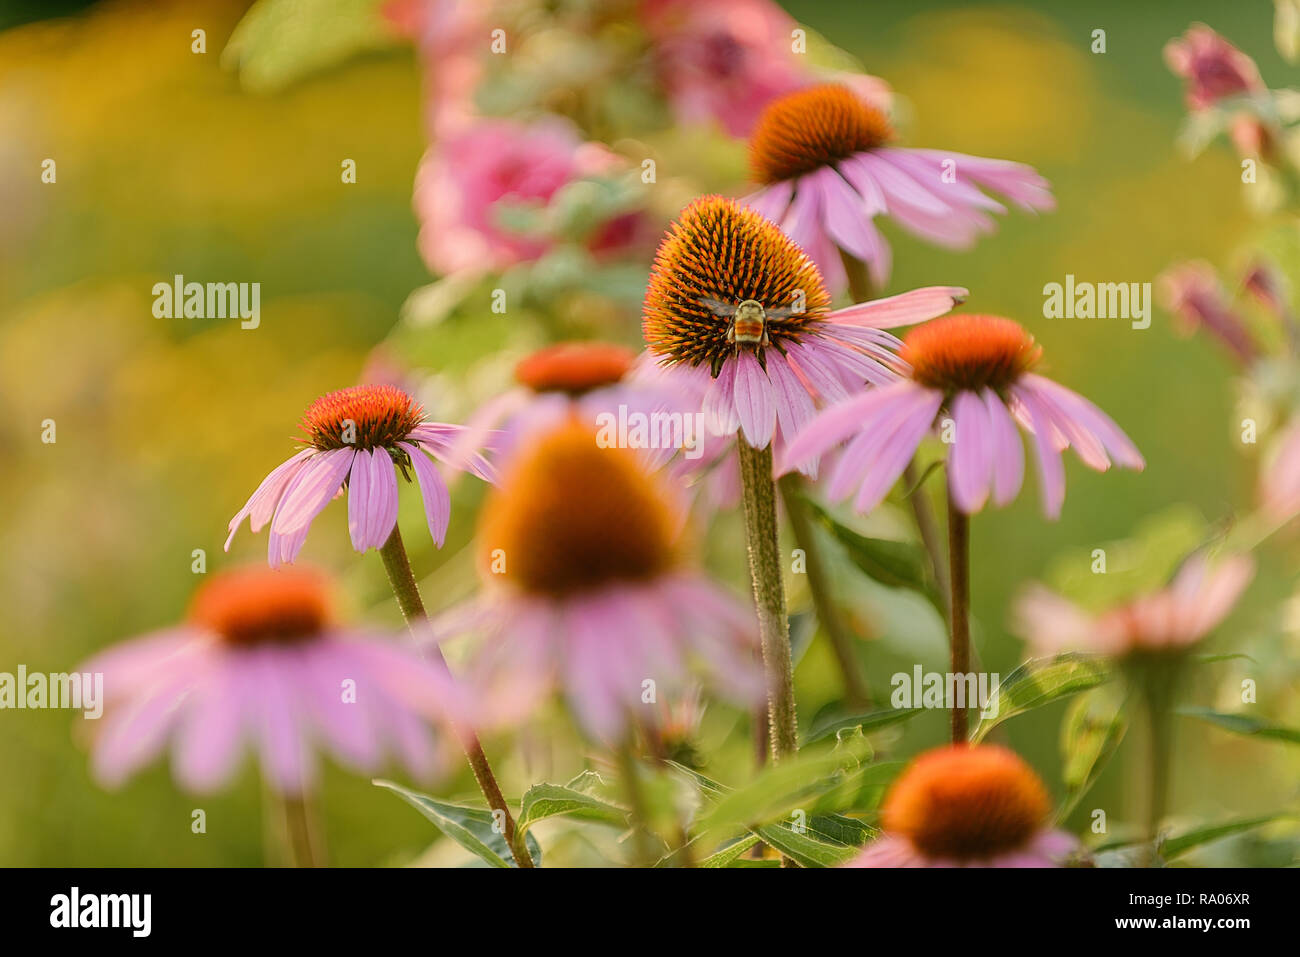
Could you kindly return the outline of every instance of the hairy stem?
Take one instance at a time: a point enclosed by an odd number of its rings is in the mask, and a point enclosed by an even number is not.
[[[476,734],[468,728],[457,728],[456,731],[476,780],[491,810],[503,812],[505,836],[516,864],[521,868],[531,868],[535,866],[524,841],[516,839],[515,822]],[[398,527],[395,525],[391,535],[379,551],[400,608],[411,632],[418,637],[417,627],[427,616]],[[425,655],[444,668],[448,667],[440,649],[432,645]]]
[[[763,659],[767,681],[770,747],[774,763],[797,751],[797,725],[793,686],[793,666],[777,527],[775,485],[772,478],[773,462],[770,446],[760,450],[752,448],[741,436],[737,442],[743,490],[744,511],[750,571],[757,611]]]
[[[950,577],[950,599],[951,673],[956,676],[966,675],[970,669],[969,603],[969,517],[956,506],[949,494],[948,514]],[[967,738],[967,713],[965,700],[959,704],[954,698],[951,711],[951,736],[954,744],[964,743]],[[960,688],[963,681],[958,677],[955,684]]]
[[[870,692],[855,652],[855,641],[833,601],[819,543],[801,492],[804,481],[796,472],[782,476],[778,484],[797,546],[803,551],[808,587],[819,622],[829,638],[844,683],[846,704],[852,708],[861,708],[870,705]]]

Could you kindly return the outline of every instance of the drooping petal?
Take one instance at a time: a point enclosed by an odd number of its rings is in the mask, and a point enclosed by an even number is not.
[[[435,544],[439,547],[443,546],[450,518],[450,496],[446,484],[436,466],[430,461],[416,448],[406,443],[399,443],[400,447],[408,453],[412,462],[423,499],[427,523]]]
[[[983,395],[988,414],[993,453],[993,501],[999,507],[1009,504],[1018,494],[1023,483],[1024,463],[1024,453],[1022,441],[1013,419],[1000,397],[990,389],[985,388]]]
[[[367,539],[370,547],[380,548],[386,543],[396,524],[399,506],[399,497],[395,467],[388,452],[382,448],[374,448],[370,460],[370,501],[367,513]]]
[[[308,458],[316,454],[316,450],[308,448],[300,451],[276,468],[264,479],[244,506],[232,519],[228,526],[229,535],[223,549],[228,552],[235,533],[245,517],[250,518],[250,530],[255,534],[270,520],[286,488]]]
[[[776,409],[772,394],[772,386],[754,354],[743,349],[735,359],[736,370],[734,381],[734,404],[745,439],[753,448],[762,449],[770,445],[776,422]]]
[[[955,434],[949,457],[949,487],[955,503],[960,510],[968,514],[979,511],[987,500],[993,477],[993,435],[986,405],[974,391],[962,390],[953,398],[952,409],[955,425]]]
[[[370,469],[371,452],[361,448],[357,452],[350,475],[348,491],[348,523],[351,542],[356,551],[364,553],[369,547]]]
[[[1038,467],[1044,510],[1048,518],[1055,519],[1059,517],[1065,495],[1065,479],[1061,453],[1054,440],[1052,424],[1037,395],[1029,390],[1013,387],[1013,394],[1023,407],[1029,419],[1032,430],[1031,442],[1035,450],[1035,459]]]
[[[290,535],[308,526],[339,490],[355,456],[355,449],[341,448],[318,453],[297,473],[286,489],[271,523],[272,530],[280,535]]]

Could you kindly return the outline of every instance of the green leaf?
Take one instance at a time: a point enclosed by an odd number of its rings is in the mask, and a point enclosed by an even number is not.
[[[970,736],[971,743],[978,743],[997,725],[1010,718],[1060,699],[1098,686],[1111,679],[1111,673],[1099,658],[1071,653],[1048,659],[1036,659],[1025,662],[999,683]]]
[[[758,843],[760,839],[757,835],[749,834],[738,839],[734,842],[716,853],[698,862],[697,866],[703,868],[723,868],[732,866],[734,862]]]
[[[821,506],[809,499],[805,499],[811,512],[832,534],[845,550],[848,556],[857,567],[870,578],[886,586],[913,590],[922,594],[944,614],[943,598],[938,594],[931,576],[928,557],[920,546],[912,543],[866,537],[839,522]]]
[[[842,811],[865,812],[876,810],[889,786],[905,766],[905,761],[872,763],[845,775],[842,781],[810,803],[807,809],[811,814]]]
[[[807,821],[808,833],[834,844],[856,846],[862,845],[879,833],[878,829],[871,826],[860,820],[836,813],[811,815]]]
[[[804,867],[835,867],[857,855],[857,846],[834,843],[815,837],[810,833],[798,834],[789,823],[764,825],[754,828],[753,833],[757,834],[767,844]]]
[[[733,831],[782,819],[820,794],[840,783],[841,764],[834,756],[821,755],[811,758],[799,756],[765,768],[749,784],[725,794],[699,821],[698,833],[705,839],[721,839]]]
[[[804,743],[808,745],[838,734],[842,730],[860,727],[864,733],[906,721],[920,713],[924,709],[916,708],[906,708],[900,709],[890,708],[844,717],[832,717],[816,722],[809,731]]]
[[[1239,659],[1257,663],[1255,659],[1250,656],[1243,653],[1224,653],[1220,654],[1203,654],[1192,656],[1195,662],[1204,664]]]
[[[1124,736],[1127,726],[1119,701],[1105,698],[1099,692],[1078,698],[1069,708],[1062,730],[1063,779],[1066,793],[1057,814],[1057,822],[1065,820],[1092,786]]]
[[[259,0],[252,5],[234,30],[222,55],[222,66],[237,70],[246,89],[262,93],[275,92],[314,72],[338,65],[357,54],[389,48],[404,41],[384,19],[380,11],[384,0]]]
[[[1283,726],[1245,715],[1218,712],[1211,709],[1189,708],[1176,709],[1178,714],[1198,718],[1230,732],[1255,737],[1285,741],[1294,744],[1300,744],[1300,730]]]
[[[492,812],[486,809],[442,801],[406,788],[388,780],[374,780],[375,785],[392,791],[425,816],[440,832],[492,866],[502,868],[515,867],[513,859],[504,834],[495,830]],[[540,846],[528,835],[525,839],[535,862],[540,861]]]
[[[1291,814],[1281,813],[1272,815],[1237,819],[1230,821],[1200,827],[1176,836],[1164,839],[1159,846],[1160,855],[1168,862],[1195,848],[1222,838],[1252,830],[1275,821],[1295,817]]]
[[[620,827],[627,826],[627,812],[621,808],[603,801],[589,794],[564,786],[546,783],[531,786],[523,797],[517,828],[525,832],[538,821],[557,816],[565,816]]]

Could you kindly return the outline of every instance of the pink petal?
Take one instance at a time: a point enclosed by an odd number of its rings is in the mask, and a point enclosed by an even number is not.
[[[949,486],[954,502],[963,512],[970,514],[980,510],[987,499],[993,476],[992,430],[986,405],[974,392],[963,390],[954,397],[952,408],[955,425],[955,438],[949,458]]]
[[[287,488],[276,512],[271,525],[273,531],[281,535],[290,535],[308,526],[338,491],[351,466],[355,453],[354,448],[328,450],[314,456],[297,474]]]
[[[435,544],[441,548],[444,544],[450,518],[450,497],[446,484],[435,465],[431,462],[417,448],[405,443],[398,443],[410,456],[421,492],[425,510],[427,524]]]
[[[754,448],[763,449],[770,445],[776,422],[776,408],[773,401],[771,384],[753,353],[748,350],[742,350],[735,360],[734,403],[746,441]]]
[[[913,324],[943,315],[966,300],[969,294],[968,290],[962,287],[933,286],[920,288],[890,297],[853,305],[830,313],[827,318],[827,322],[884,329]]]

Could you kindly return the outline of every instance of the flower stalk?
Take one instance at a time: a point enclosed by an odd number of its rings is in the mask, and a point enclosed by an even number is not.
[[[523,840],[517,840],[515,822],[479,740],[473,730],[458,727],[456,731],[474,776],[491,810],[503,812],[505,836],[516,864],[521,868],[531,868],[535,865]],[[427,620],[427,614],[415,580],[401,536],[399,527],[395,525],[391,534],[379,551],[399,606],[410,630],[415,635],[419,622]],[[439,648],[432,646],[426,656],[444,668],[449,668]]]
[[[798,751],[797,720],[793,686],[793,665],[789,634],[786,600],[780,557],[776,512],[776,497],[771,448],[755,449],[741,437],[737,441],[743,492],[743,504],[751,579],[757,611],[764,667],[767,679],[770,748],[774,763]]]
[[[950,493],[948,512],[950,579],[950,642],[951,659],[950,670],[961,687],[961,676],[970,672],[969,593],[969,517],[957,507]],[[951,711],[951,739],[954,744],[964,743],[967,738],[967,713],[965,700],[959,704],[954,698]]]
[[[322,842],[315,824],[313,810],[306,795],[275,795],[275,801],[279,805],[285,850],[289,865],[296,868],[314,868],[324,866],[324,856]]]

